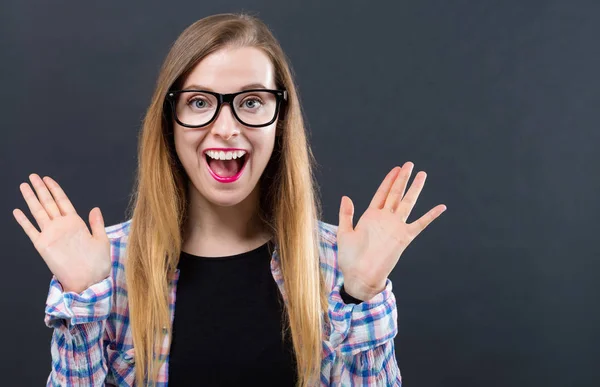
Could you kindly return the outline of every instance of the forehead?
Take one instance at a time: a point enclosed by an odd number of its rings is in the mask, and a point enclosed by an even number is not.
[[[233,48],[227,47],[219,50],[202,59],[194,68],[184,83],[184,88],[193,85],[205,87],[217,92],[225,93],[236,92],[246,85],[258,83],[263,85],[268,88],[275,88],[273,64],[267,55],[260,49],[253,47],[241,47]]]

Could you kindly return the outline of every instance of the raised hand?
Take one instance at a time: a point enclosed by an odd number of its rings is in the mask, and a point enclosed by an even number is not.
[[[92,234],[88,229],[87,225],[78,214],[68,198],[57,182],[47,176],[43,180],[36,174],[31,174],[29,178],[37,193],[37,198],[28,183],[22,183],[19,188],[27,204],[41,231],[39,232],[20,209],[13,210],[13,215],[62,286],[64,291],[72,291],[79,293],[96,283],[108,277],[111,270],[110,243],[105,231],[103,218],[100,209],[96,207],[90,211],[89,218]]]
[[[405,197],[404,193],[414,165],[408,161],[402,168],[398,167],[393,168],[384,179],[374,196],[368,208],[359,220],[355,228],[353,225],[354,206],[350,198],[343,196],[340,208],[337,237],[338,247],[338,264],[344,278],[344,290],[350,295],[361,300],[368,300],[384,290],[387,279],[406,247],[435,219],[447,209],[443,204],[435,207],[413,223],[407,224],[406,221],[412,210],[424,185],[427,173],[419,171]]]

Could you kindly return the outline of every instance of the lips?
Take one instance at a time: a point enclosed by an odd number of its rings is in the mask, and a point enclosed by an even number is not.
[[[216,180],[221,183],[231,183],[237,181],[242,175],[248,162],[249,158],[249,153],[247,152],[239,159],[241,162],[241,166],[237,172],[232,176],[221,176],[211,168],[210,163],[210,158],[206,153],[204,159],[207,168],[211,176]],[[239,163],[239,161],[231,160],[230,162],[234,162]]]

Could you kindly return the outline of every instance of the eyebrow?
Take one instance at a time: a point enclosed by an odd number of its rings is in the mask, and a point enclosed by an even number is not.
[[[205,86],[195,84],[191,84],[186,86],[181,89],[184,90],[203,90],[215,92],[212,88]],[[251,83],[253,84],[248,84],[240,88],[240,91],[248,90],[253,89],[267,89],[267,87],[260,83]]]

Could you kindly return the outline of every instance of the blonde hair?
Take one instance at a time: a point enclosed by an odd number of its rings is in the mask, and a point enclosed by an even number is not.
[[[265,24],[254,16],[243,14],[220,14],[198,20],[183,31],[171,48],[161,68],[154,93],[144,119],[138,145],[138,169],[129,214],[132,219],[126,250],[125,269],[131,327],[135,352],[136,381],[146,380],[153,386],[167,354],[159,352],[166,338],[171,341],[171,324],[168,300],[169,284],[178,262],[181,250],[184,221],[186,217],[188,177],[175,152],[171,113],[164,101],[168,90],[180,87],[196,64],[206,56],[226,46],[251,46],[264,50],[274,65],[276,87],[288,90],[288,100],[278,124],[275,145],[272,156],[259,182],[261,191],[260,217],[271,231],[277,246],[288,304],[285,310],[282,337],[290,330],[295,355],[299,386],[318,384],[322,355],[322,318],[327,319],[327,296],[320,270],[318,225],[321,209],[313,169],[316,164],[308,143],[298,97],[288,61],[279,44]]]

